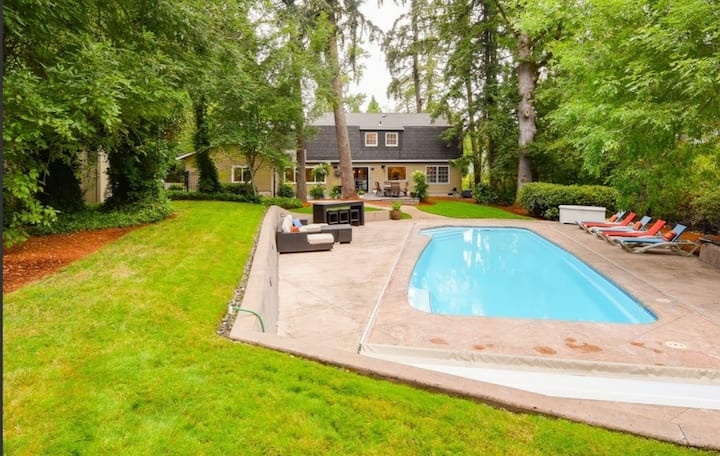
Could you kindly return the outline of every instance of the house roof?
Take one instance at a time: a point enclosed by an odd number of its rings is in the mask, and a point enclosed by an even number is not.
[[[406,127],[428,126],[445,127],[452,126],[443,118],[437,118],[434,121],[429,113],[345,113],[347,126],[355,126],[362,130],[402,130]],[[335,126],[333,113],[325,113],[310,123],[314,126]]]

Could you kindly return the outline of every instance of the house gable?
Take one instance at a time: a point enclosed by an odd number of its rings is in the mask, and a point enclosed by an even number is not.
[[[433,122],[429,114],[409,114],[349,113],[346,120],[353,162],[372,161],[446,161],[458,158],[462,151],[456,146],[446,144],[441,138],[441,134],[451,126],[441,121]],[[338,159],[338,150],[334,124],[334,119],[331,114],[322,116],[313,123],[318,133],[307,143],[307,161],[332,161]],[[376,145],[369,146],[365,144],[365,133],[377,133]],[[387,145],[387,133],[396,134],[397,146]]]

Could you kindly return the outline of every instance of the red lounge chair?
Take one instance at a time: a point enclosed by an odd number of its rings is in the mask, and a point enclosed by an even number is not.
[[[620,232],[606,231],[601,233],[609,243],[617,243],[619,239],[623,238],[632,237],[638,237],[655,236],[666,223],[664,220],[658,219],[648,230]]]

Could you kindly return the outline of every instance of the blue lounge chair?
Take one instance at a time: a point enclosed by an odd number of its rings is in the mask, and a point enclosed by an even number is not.
[[[642,253],[656,251],[666,251],[687,256],[691,256],[699,246],[698,243],[686,240],[680,240],[680,237],[687,227],[678,223],[673,229],[662,237],[638,237],[622,239],[617,240],[617,244],[627,251],[633,253]],[[691,249],[686,251],[682,248],[687,246]]]

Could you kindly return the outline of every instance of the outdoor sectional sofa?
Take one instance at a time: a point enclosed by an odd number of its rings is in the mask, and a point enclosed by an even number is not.
[[[278,253],[306,252],[313,251],[332,250],[334,242],[349,243],[352,239],[352,226],[348,225],[307,224],[307,220],[294,220],[290,214],[282,216],[276,232],[276,243]]]

